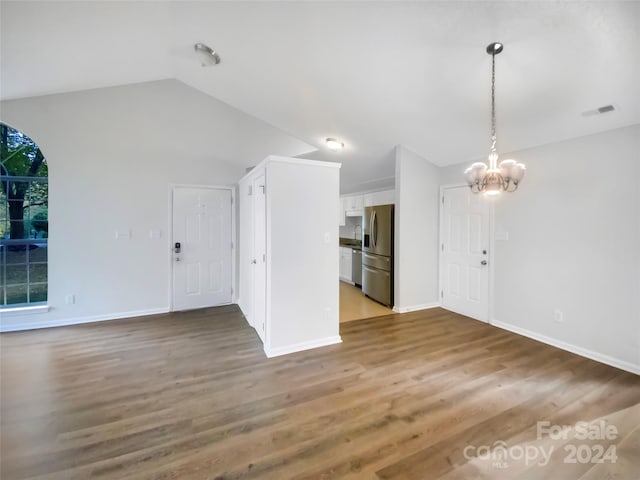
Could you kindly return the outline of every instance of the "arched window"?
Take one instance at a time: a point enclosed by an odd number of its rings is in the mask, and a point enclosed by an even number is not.
[[[48,168],[44,156],[34,141],[19,131],[0,122],[0,309],[46,304],[47,298],[47,253],[48,231]]]

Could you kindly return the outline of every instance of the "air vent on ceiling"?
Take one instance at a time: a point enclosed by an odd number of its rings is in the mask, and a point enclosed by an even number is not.
[[[600,114],[601,114],[613,111],[614,109],[615,108],[611,105],[607,105],[605,106],[600,107],[597,109]]]
[[[606,105],[593,110],[589,110],[581,113],[582,116],[585,117],[593,116],[607,113],[611,112],[615,110],[615,107],[612,105]]]

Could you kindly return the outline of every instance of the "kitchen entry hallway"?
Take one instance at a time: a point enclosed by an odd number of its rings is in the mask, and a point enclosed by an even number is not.
[[[392,310],[377,302],[366,297],[359,288],[344,282],[340,281],[340,323],[387,315],[396,314]]]

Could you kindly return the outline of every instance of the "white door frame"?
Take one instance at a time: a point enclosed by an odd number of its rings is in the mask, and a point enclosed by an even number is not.
[[[489,251],[488,260],[489,264],[488,293],[488,301],[487,324],[494,324],[494,278],[495,272],[494,268],[495,234],[495,213],[494,202],[491,202],[489,209],[489,225],[488,229],[489,241]],[[448,189],[464,187],[469,188],[466,183],[459,183],[457,184],[451,184],[441,185],[439,191],[439,239],[438,243],[439,249],[439,289],[441,293],[440,300],[441,307],[443,299],[442,294],[444,287],[444,266],[443,243],[444,217],[443,213],[444,205],[444,192]]]
[[[200,185],[195,184],[169,184],[169,210],[167,231],[169,232],[168,236],[169,240],[168,249],[169,275],[168,282],[169,311],[174,312],[173,297],[173,290],[174,264],[173,247],[174,243],[173,234],[173,217],[174,195],[175,190],[179,188],[192,188],[218,190],[227,190],[231,192],[231,237],[232,241],[231,260],[231,280],[233,289],[231,303],[237,303],[236,267],[237,259],[236,218],[236,188],[232,186]]]

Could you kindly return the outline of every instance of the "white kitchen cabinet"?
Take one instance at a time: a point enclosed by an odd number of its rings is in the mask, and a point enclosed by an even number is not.
[[[335,213],[339,206],[339,164],[274,156],[269,156],[241,179],[238,184],[239,214],[239,305],[249,324],[256,330],[264,345],[265,354],[270,357],[340,342],[339,329],[339,286],[336,278],[339,274],[339,234],[335,219]]]
[[[340,247],[340,264],[339,277],[341,281],[344,281],[349,283],[353,283],[352,274],[352,247]]]
[[[363,195],[364,199],[364,207],[370,206],[383,205],[391,204],[395,204],[395,189],[390,189],[392,190],[387,190],[374,192],[370,192]]]
[[[345,226],[346,224],[346,214],[345,207],[346,201],[344,197],[340,197],[339,206],[338,217],[339,221],[338,222],[339,226]]]
[[[350,195],[344,195],[340,197],[341,201],[342,216],[341,218],[348,216],[363,216],[364,199],[362,194],[358,194],[354,195],[352,194]],[[346,225],[344,219],[340,224],[342,226]]]

